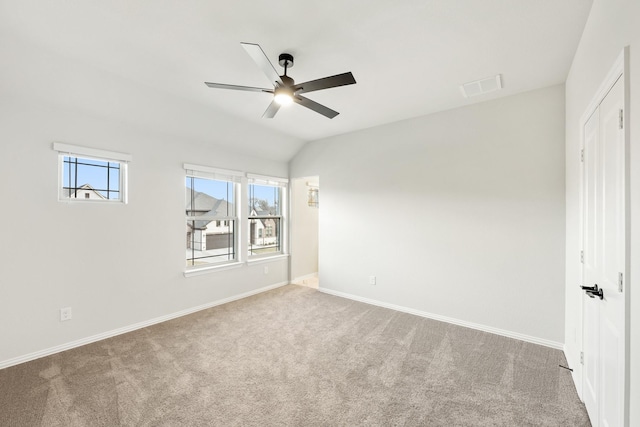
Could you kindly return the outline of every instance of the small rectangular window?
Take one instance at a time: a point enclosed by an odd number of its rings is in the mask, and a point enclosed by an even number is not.
[[[77,199],[81,198],[93,200],[121,200],[120,173],[120,163],[116,162],[104,161],[78,157],[67,156],[63,156],[63,186],[62,188],[64,196],[71,199]]]
[[[286,210],[286,195],[287,181],[283,179],[260,177],[248,175],[249,179],[248,191],[249,231],[248,253],[249,257],[263,256],[283,253],[284,238],[283,234],[284,226],[284,214]]]
[[[53,148],[59,152],[59,200],[64,201],[126,202],[127,178],[127,162],[131,160],[131,155],[59,143],[54,143]]]

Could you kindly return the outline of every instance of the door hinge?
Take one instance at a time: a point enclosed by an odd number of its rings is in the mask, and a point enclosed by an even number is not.
[[[580,161],[583,162],[584,162],[584,149],[581,149],[580,157]]]
[[[580,262],[583,263],[584,263],[584,251],[581,250],[580,253]]]
[[[580,364],[583,365],[584,363],[584,352],[580,352]]]
[[[623,129],[623,124],[624,124],[623,120],[624,120],[623,110],[621,108],[619,111],[619,129]]]
[[[621,272],[619,272],[618,279],[618,289],[621,294],[623,291],[623,273]]]

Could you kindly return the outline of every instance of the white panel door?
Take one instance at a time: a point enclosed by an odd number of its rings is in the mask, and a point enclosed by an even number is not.
[[[621,116],[624,105],[624,92],[623,81],[620,77],[585,125],[584,132],[584,232],[583,286],[593,288],[585,290],[583,310],[583,344],[584,352],[583,397],[592,422],[594,426],[613,427],[622,426],[624,421],[625,321],[625,294],[622,281],[625,264],[625,145]]]
[[[599,206],[602,199],[601,188],[597,183],[601,181],[599,164],[601,163],[599,148],[599,110],[596,110],[592,115],[584,127],[583,159],[584,163],[583,192],[583,225],[584,229],[582,258],[583,266],[583,283],[589,287],[599,282],[599,243],[602,237],[598,235],[601,228],[597,226],[600,215]],[[595,298],[583,298],[583,364],[583,399],[592,421],[599,418],[598,392],[599,388],[599,368],[598,364],[599,352],[595,350],[599,348],[600,301]]]

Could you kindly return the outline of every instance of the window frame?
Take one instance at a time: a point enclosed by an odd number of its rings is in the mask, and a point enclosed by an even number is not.
[[[285,178],[253,174],[247,173],[247,180],[246,189],[248,196],[246,201],[247,207],[247,216],[242,220],[246,223],[247,229],[247,247],[245,253],[249,263],[263,259],[277,257],[286,256],[288,252],[288,227],[287,223],[288,215],[288,186],[289,180]],[[277,248],[279,247],[278,251],[261,254],[251,254],[252,246],[249,241],[251,237],[250,229],[252,220],[259,220],[263,218],[270,218],[279,219],[279,224],[276,228],[279,232]],[[279,195],[280,199],[279,214],[271,216],[258,215],[252,216],[250,207],[251,185],[271,186],[279,188]],[[263,232],[263,237],[266,237],[267,226]]]
[[[57,181],[58,189],[58,201],[69,203],[93,203],[124,204],[128,204],[128,166],[133,157],[129,154],[92,148],[67,144],[55,141],[52,145],[53,150],[58,152],[58,177]],[[78,198],[66,196],[64,186],[64,175],[65,157],[112,163],[118,163],[119,178],[118,187],[119,198],[115,199]]]
[[[218,262],[199,265],[185,265],[185,277],[190,275],[209,270],[223,269],[241,265],[241,254],[242,248],[240,244],[240,237],[242,228],[240,210],[240,205],[242,190],[242,178],[244,174],[241,172],[185,163],[183,166],[185,171],[183,178],[183,184],[189,177],[219,181],[225,181],[232,184],[233,194],[233,215],[216,217],[204,215],[200,216],[190,216],[185,214],[185,225],[197,218],[201,220],[206,220],[210,219],[212,222],[224,224],[229,227],[229,221],[233,221],[233,259]],[[190,259],[185,257],[185,264]],[[184,205],[182,208],[184,213]]]

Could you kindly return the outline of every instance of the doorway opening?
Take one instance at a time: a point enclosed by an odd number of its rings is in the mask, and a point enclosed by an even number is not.
[[[291,183],[291,265],[290,270],[291,283],[318,289],[319,285],[318,269],[319,223],[320,195],[319,180],[318,175],[293,179]]]

